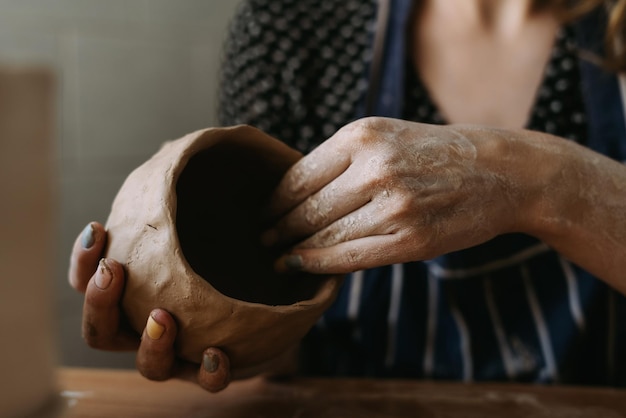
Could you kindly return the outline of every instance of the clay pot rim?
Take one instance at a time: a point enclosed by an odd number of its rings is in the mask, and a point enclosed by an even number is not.
[[[324,277],[324,283],[320,285],[313,298],[287,305],[270,305],[237,299],[224,294],[214,287],[211,283],[200,276],[189,263],[183,252],[176,226],[176,220],[178,204],[176,186],[181,175],[189,161],[200,152],[220,142],[234,138],[234,141],[240,141],[237,137],[245,137],[245,131],[249,131],[249,135],[258,137],[261,133],[267,140],[276,141],[276,150],[288,149],[296,153],[298,152],[290,148],[286,145],[253,127],[249,125],[238,125],[222,129],[219,139],[215,139],[215,133],[213,132],[210,141],[205,141],[206,136],[213,128],[199,130],[186,135],[188,142],[188,149],[193,151],[185,154],[173,164],[164,180],[165,186],[174,191],[175,198],[170,206],[164,209],[168,222],[174,226],[171,231],[176,248],[182,249],[175,252],[175,256],[188,271],[195,281],[199,282],[201,286],[207,286],[230,302],[245,306],[251,309],[258,308],[275,313],[284,314],[303,310],[310,306],[322,305],[333,294],[340,285],[343,279],[343,275],[329,275]],[[294,280],[307,280],[308,278],[294,278]],[[239,132],[232,136],[235,131],[243,131],[244,135]],[[321,278],[310,278],[315,281]]]

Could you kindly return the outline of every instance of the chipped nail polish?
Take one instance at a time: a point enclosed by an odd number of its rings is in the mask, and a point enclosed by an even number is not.
[[[101,259],[95,277],[95,284],[99,289],[103,290],[107,289],[110,285],[112,281],[112,272],[105,259]]]
[[[203,356],[203,362],[202,360],[203,368],[209,373],[213,373],[218,369],[219,365],[219,359],[218,355],[205,353]]]

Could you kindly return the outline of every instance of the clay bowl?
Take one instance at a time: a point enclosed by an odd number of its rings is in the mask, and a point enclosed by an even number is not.
[[[218,346],[229,355],[232,369],[252,367],[275,357],[299,341],[336,297],[342,276],[282,275],[274,273],[272,266],[276,256],[259,244],[259,235],[265,227],[261,219],[262,210],[269,195],[285,172],[301,155],[281,142],[249,126],[203,130],[165,144],[153,157],[130,174],[115,198],[107,224],[109,243],[106,255],[125,265],[127,280],[122,306],[132,327],[141,333],[152,308],[160,307],[168,310],[175,318],[179,328],[176,347],[179,357],[198,363],[205,348]]]

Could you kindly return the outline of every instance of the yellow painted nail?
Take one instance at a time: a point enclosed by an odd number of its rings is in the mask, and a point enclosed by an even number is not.
[[[164,326],[156,322],[156,320],[151,316],[149,316],[146,327],[146,332],[149,337],[154,340],[158,340],[163,334],[165,330]]]

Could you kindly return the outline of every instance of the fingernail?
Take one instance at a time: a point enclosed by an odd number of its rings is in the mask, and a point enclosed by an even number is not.
[[[275,267],[276,271],[284,273],[294,271],[298,271],[302,269],[303,265],[303,261],[301,256],[296,254],[290,255],[285,255],[279,258],[276,262]]]
[[[94,228],[92,224],[90,222],[84,229],[81,234],[81,243],[84,249],[88,249],[92,247],[94,245],[95,241],[95,237]]]
[[[146,327],[146,332],[149,338],[153,340],[158,340],[163,334],[165,330],[165,327],[157,322],[151,314],[148,319]]]
[[[106,289],[110,286],[112,279],[112,272],[105,259],[101,259],[99,265],[95,278],[95,283],[98,288],[102,290]]]
[[[219,365],[219,358],[216,354],[212,353],[211,354],[207,353],[206,352],[203,356],[203,368],[209,373],[213,373],[218,369]]]

